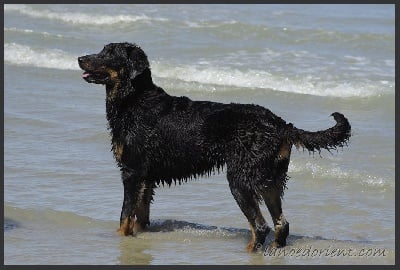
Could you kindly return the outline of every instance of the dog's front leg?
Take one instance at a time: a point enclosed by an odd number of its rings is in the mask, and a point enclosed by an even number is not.
[[[119,230],[118,230],[120,234],[125,236],[134,234],[134,228],[136,215],[135,210],[137,204],[138,198],[138,193],[140,188],[142,184],[136,174],[131,171],[127,171],[123,170],[121,175],[124,188],[124,197],[120,219],[120,226]]]

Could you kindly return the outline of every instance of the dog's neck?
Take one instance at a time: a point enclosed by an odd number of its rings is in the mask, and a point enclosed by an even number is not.
[[[151,74],[151,70],[148,68],[146,68],[142,73],[138,75],[132,80],[130,80],[130,87],[132,87],[135,89],[135,93],[138,94],[142,94],[139,92],[151,91],[155,86],[153,82]]]
[[[149,68],[146,68],[142,73],[137,75],[135,78],[124,81],[115,81],[109,84],[106,84],[107,99],[114,102],[118,102],[122,100],[126,97],[134,94],[138,96],[144,93],[150,93],[154,90],[155,86],[152,80],[151,72]]]
[[[106,99],[107,119],[109,122],[109,127],[112,131],[122,125],[121,120],[123,114],[129,109],[134,108],[133,104],[137,104],[137,106],[142,106],[147,104],[147,100],[167,95],[164,91],[153,83],[150,69],[147,69],[138,75],[132,80],[130,80],[127,84],[123,84],[120,82],[110,85],[106,85],[107,98]]]

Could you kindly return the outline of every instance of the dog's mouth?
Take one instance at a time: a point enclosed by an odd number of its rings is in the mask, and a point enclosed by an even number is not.
[[[96,57],[89,55],[87,56],[83,56],[78,58],[78,62],[79,66],[84,72],[81,77],[86,81],[90,83],[102,84],[106,84],[109,80],[111,75],[107,73],[104,67],[92,59]]]
[[[103,84],[107,83],[109,79],[109,74],[101,72],[96,72],[86,71],[82,74],[82,78],[86,81],[90,83]]]

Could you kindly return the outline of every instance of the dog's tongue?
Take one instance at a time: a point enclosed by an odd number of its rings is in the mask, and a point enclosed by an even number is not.
[[[89,72],[85,72],[82,74],[82,78],[85,78],[90,76],[90,73]]]

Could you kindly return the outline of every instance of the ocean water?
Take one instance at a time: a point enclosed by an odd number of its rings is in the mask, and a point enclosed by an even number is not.
[[[4,6],[4,264],[380,264],[395,264],[395,5],[8,5]],[[352,124],[352,136],[348,146],[332,153],[323,150],[320,155],[294,149],[289,169],[290,180],[284,197],[283,210],[290,224],[290,233],[287,247],[278,251],[269,249],[250,255],[245,250],[250,234],[247,222],[230,193],[224,172],[191,181],[184,185],[158,188],[151,210],[151,225],[148,231],[134,237],[121,237],[117,233],[123,193],[119,172],[113,159],[105,114],[105,87],[86,83],[81,78],[82,73],[77,64],[77,56],[99,52],[106,43],[124,41],[134,42],[141,46],[149,57],[155,83],[173,95],[184,95],[196,100],[249,103],[265,106],[298,128],[313,130],[326,129],[334,124],[331,113],[337,111],[344,113]],[[266,206],[262,206],[264,217],[272,224]],[[267,238],[267,248],[273,236]]]

